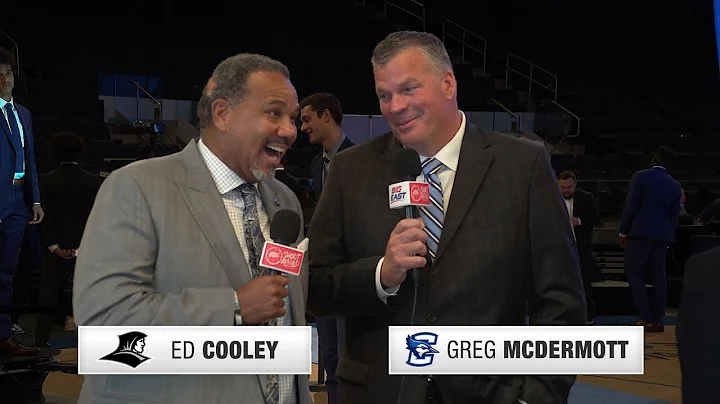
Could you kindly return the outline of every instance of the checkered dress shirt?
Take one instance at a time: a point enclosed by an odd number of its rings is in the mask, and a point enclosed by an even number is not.
[[[234,191],[246,181],[241,178],[210,151],[200,139],[198,146],[201,154],[212,176],[221,195],[241,248],[248,266],[248,270],[251,271],[247,256],[249,256],[247,243],[245,239],[243,225],[243,214],[244,204],[239,191]],[[279,404],[297,404],[296,376],[292,375],[279,375]],[[270,240],[270,226],[268,217],[258,193],[257,214],[265,240]],[[277,326],[293,325],[292,311],[290,305],[290,300],[288,296],[285,300],[286,315],[277,321]]]

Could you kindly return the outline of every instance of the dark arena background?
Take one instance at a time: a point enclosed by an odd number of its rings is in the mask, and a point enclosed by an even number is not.
[[[717,221],[703,221],[701,213],[720,197],[720,90],[715,13],[711,2],[481,0],[475,2],[416,0],[318,0],[310,2],[198,2],[187,4],[165,1],[34,6],[28,2],[4,5],[0,21],[0,45],[18,54],[19,62],[14,96],[33,113],[38,171],[42,174],[55,167],[47,152],[49,137],[67,129],[82,135],[89,145],[80,165],[102,177],[133,160],[174,153],[198,135],[196,109],[202,87],[220,60],[240,52],[262,53],[277,59],[289,66],[299,98],[325,90],[339,97],[344,111],[343,130],[356,144],[388,132],[374,90],[370,56],[375,44],[392,31],[406,29],[431,31],[443,39],[452,59],[458,83],[460,107],[477,127],[544,141],[556,171],[571,170],[577,175],[579,188],[593,193],[603,219],[593,233],[593,249],[602,270],[602,281],[594,284],[599,324],[627,324],[637,318],[624,272],[623,251],[618,242],[618,224],[632,172],[650,166],[652,155],[661,144],[674,148],[679,161],[672,173],[685,190],[687,215],[683,215],[667,257],[669,331],[649,337],[645,377],[581,377],[572,394],[570,403],[680,403],[680,380],[673,327],[675,311],[681,296],[685,261],[695,253],[719,245]],[[18,323],[27,333],[17,337],[31,339],[38,307],[37,294],[40,269],[31,266],[17,274],[25,284]],[[47,403],[75,402],[83,377],[54,371],[44,385]],[[302,180],[310,179],[309,162],[321,149],[310,144],[305,134],[301,133],[288,155],[285,170]],[[77,344],[73,332],[63,330],[61,318],[51,339],[51,345],[62,350],[61,359],[70,364]],[[315,376],[315,403],[324,403],[323,378]],[[4,363],[5,373],[15,368]]]

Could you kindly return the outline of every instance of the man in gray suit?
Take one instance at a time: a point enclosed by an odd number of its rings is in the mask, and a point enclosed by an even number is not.
[[[372,59],[380,109],[393,132],[338,153],[310,227],[310,291],[307,310],[316,316],[346,316],[346,347],[336,369],[340,400],[344,404],[494,403],[565,404],[575,376],[524,376],[448,375],[433,377],[392,377],[388,375],[388,325],[468,326],[473,325],[524,325],[528,314],[532,325],[585,325],[585,306],[579,263],[568,215],[559,192],[549,158],[542,145],[473,127],[456,103],[457,85],[448,54],[440,40],[430,33],[396,31],[376,46]],[[389,210],[388,185],[402,180],[393,171],[393,154],[403,147],[417,150],[424,170],[417,180],[430,182],[432,206],[420,209],[419,219],[404,219],[404,210]],[[418,286],[407,273],[415,267],[420,272]],[[416,311],[413,301],[417,292]]]
[[[297,130],[294,121],[298,113],[298,99],[287,68],[281,63],[261,55],[241,54],[225,60],[217,66],[206,86],[198,105],[201,131],[200,140],[193,140],[182,152],[169,156],[136,162],[114,172],[104,181],[87,224],[76,266],[74,293],[75,322],[82,326],[254,326],[277,320],[277,325],[304,325],[307,284],[306,269],[299,277],[262,274],[258,259],[264,241],[269,239],[269,223],[278,210],[290,209],[302,216],[298,199],[288,188],[272,177],[283,155],[296,139]],[[307,376],[279,375],[194,376],[100,375],[85,377],[79,403],[196,403],[311,404]],[[305,237],[301,229],[296,244]]]

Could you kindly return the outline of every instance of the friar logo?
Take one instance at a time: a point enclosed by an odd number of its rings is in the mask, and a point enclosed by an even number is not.
[[[142,354],[145,347],[147,335],[141,332],[133,331],[118,336],[119,340],[118,346],[114,351],[99,359],[120,363],[136,369],[141,364],[152,358],[146,356]]]

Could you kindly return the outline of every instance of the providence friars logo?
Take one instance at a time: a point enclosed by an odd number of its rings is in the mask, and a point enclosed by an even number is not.
[[[142,353],[145,347],[145,340],[147,335],[141,332],[134,331],[118,336],[119,342],[116,350],[100,359],[124,364],[133,368],[139,367],[137,366],[152,358],[142,355]]]

